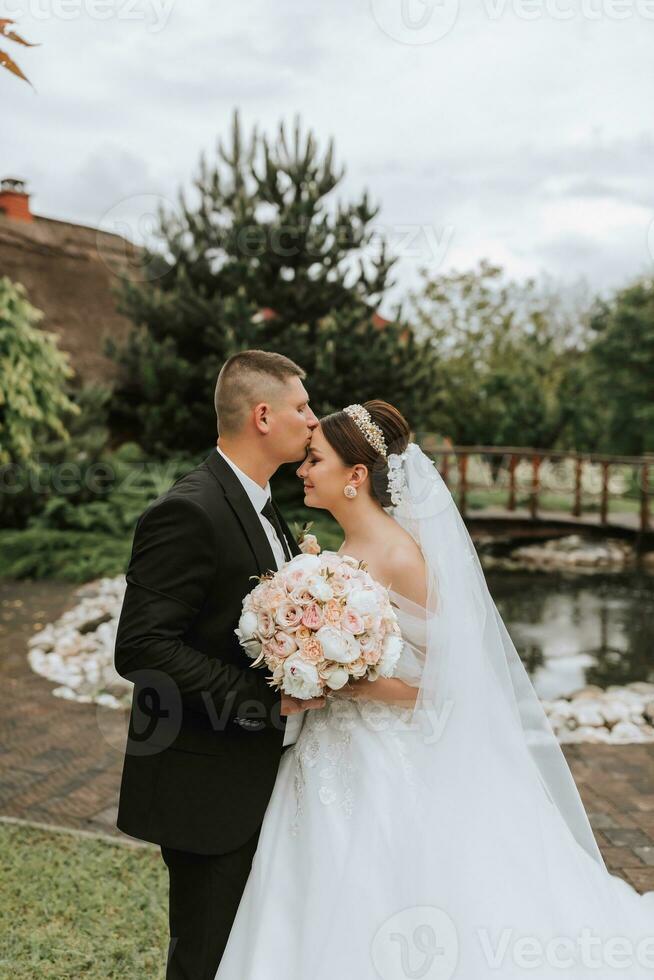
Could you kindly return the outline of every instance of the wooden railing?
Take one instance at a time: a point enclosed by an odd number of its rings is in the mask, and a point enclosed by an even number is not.
[[[613,456],[591,453],[579,453],[518,447],[460,446],[427,445],[422,446],[435,461],[445,482],[449,485],[453,456],[458,473],[457,494],[457,504],[462,516],[466,515],[469,491],[474,488],[470,483],[468,474],[470,457],[480,456],[498,461],[493,468],[499,473],[503,468],[508,474],[508,486],[506,508],[510,513],[516,510],[517,500],[516,469],[521,460],[531,461],[531,479],[528,491],[530,517],[535,520],[539,519],[541,486],[540,471],[544,460],[559,461],[567,459],[574,459],[574,485],[572,492],[571,516],[581,519],[583,515],[583,500],[582,487],[584,466],[592,464],[601,466],[601,485],[599,505],[599,522],[609,527],[610,477],[611,466],[629,466],[634,468],[638,474],[637,485],[639,489],[639,515],[633,530],[650,531],[650,468],[654,467],[654,456]]]

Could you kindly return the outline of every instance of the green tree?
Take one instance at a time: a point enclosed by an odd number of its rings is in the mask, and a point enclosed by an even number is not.
[[[35,464],[34,453],[44,440],[53,439],[68,441],[69,435],[66,425],[67,417],[78,414],[79,410],[65,392],[65,383],[73,374],[66,355],[58,349],[56,337],[37,327],[44,315],[29,303],[24,286],[5,277],[0,278],[0,465],[16,464],[30,470]]]
[[[586,307],[590,302],[578,292],[566,302],[547,281],[539,286],[532,278],[522,284],[506,279],[502,268],[483,260],[476,269],[432,277],[423,269],[423,288],[411,297],[418,336],[434,346],[440,366],[441,401],[437,427],[459,444],[508,445],[550,448],[564,444],[573,423],[576,394],[584,388],[584,378],[579,376],[588,334]]]
[[[136,325],[122,349],[110,343],[107,350],[122,366],[112,405],[112,426],[137,438],[148,452],[165,453],[205,448],[214,430],[213,391],[219,367],[230,354],[249,347],[280,351],[304,366],[314,409],[321,412],[373,396],[388,396],[409,414],[415,427],[425,427],[431,411],[434,358],[428,346],[419,343],[405,324],[393,322],[381,328],[372,317],[385,291],[393,262],[383,244],[377,249],[372,223],[380,208],[372,206],[366,193],[349,205],[331,198],[345,171],[335,167],[333,140],[321,154],[313,133],[303,135],[298,118],[290,136],[282,123],[274,141],[253,131],[246,139],[235,112],[229,145],[218,144],[217,161],[210,166],[203,155],[194,185],[195,198],[192,204],[181,190],[175,214],[160,209],[156,241],[143,253],[144,282],[125,281],[120,292],[120,308]],[[419,398],[415,386],[424,386]]]
[[[611,299],[599,302],[590,323],[595,336],[590,352],[589,383],[597,394],[597,401],[601,411],[602,429],[598,447],[608,452],[637,455],[654,451],[654,280],[648,278],[636,281],[617,291]]]

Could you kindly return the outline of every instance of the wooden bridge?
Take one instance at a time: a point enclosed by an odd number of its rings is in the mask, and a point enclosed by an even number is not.
[[[654,455],[637,457],[536,449],[523,447],[453,446],[430,444],[428,437],[422,443],[424,449],[434,460],[444,480],[453,493],[460,511],[468,523],[485,523],[490,529],[511,523],[520,534],[534,533],[539,537],[546,532],[569,533],[576,530],[636,538],[637,546],[647,548],[654,544],[654,533],[651,520],[651,471],[654,467]],[[560,466],[571,460],[572,481],[569,485],[543,486],[542,471],[547,461]],[[611,491],[611,476],[619,467],[622,474],[631,474],[627,493],[616,493]],[[584,491],[584,473],[591,467],[599,467],[599,493]],[[472,463],[477,458],[481,459],[491,480],[484,483],[475,482],[471,475]],[[528,463],[528,479],[518,482],[516,471],[520,463]],[[556,508],[542,506],[545,494],[558,498]],[[482,503],[485,492],[494,498],[490,504]],[[559,509],[561,497],[570,502],[568,507]],[[497,502],[499,492],[505,493],[505,500]],[[474,495],[480,498],[470,506],[470,498]]]

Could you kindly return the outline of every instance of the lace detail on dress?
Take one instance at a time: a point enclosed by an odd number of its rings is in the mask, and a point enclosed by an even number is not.
[[[326,708],[310,712],[306,720],[295,748],[295,774],[296,814],[291,828],[293,835],[297,835],[304,808],[304,803],[307,781],[307,769],[315,769],[320,763],[324,763],[318,772],[320,783],[318,787],[318,797],[325,806],[336,806],[348,819],[354,811],[354,796],[352,777],[356,769],[349,757],[352,728],[356,721],[356,710],[351,701],[336,699],[328,703]]]

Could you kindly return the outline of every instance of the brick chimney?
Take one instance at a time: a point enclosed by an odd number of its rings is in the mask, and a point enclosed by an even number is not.
[[[23,180],[7,177],[0,180],[0,213],[10,219],[18,221],[32,222],[34,218],[29,208],[29,195],[26,190],[26,185]]]

